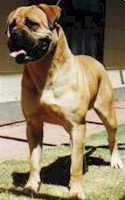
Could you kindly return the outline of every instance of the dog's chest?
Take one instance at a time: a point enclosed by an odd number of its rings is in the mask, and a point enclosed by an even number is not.
[[[84,92],[87,88],[86,86],[84,89],[85,82],[82,70],[81,69],[76,67],[74,68],[70,68],[66,66],[56,71],[52,77],[52,79],[46,79],[45,84],[41,85],[42,81],[38,81],[38,76],[32,78],[32,79],[27,76],[24,77],[23,82],[24,82],[23,86],[24,86],[22,98],[23,98],[23,107],[24,113],[27,119],[35,121],[36,120],[43,121],[60,124],[61,121],[73,121],[75,117],[76,118],[80,116],[85,112],[88,103],[88,99],[84,105],[83,102],[83,98],[85,102],[87,100],[86,96]]]
[[[70,121],[72,121],[72,118],[74,114],[72,114],[76,106],[75,105],[73,101],[74,100],[75,100],[74,94],[71,92],[68,94],[64,94],[63,97],[55,97],[52,90],[44,90],[42,95],[40,96],[35,96],[31,98],[24,97],[24,99],[25,99],[23,104],[25,116],[26,116],[27,120],[31,121],[36,124],[37,121],[37,123],[45,122],[62,125],[64,124],[62,123],[66,124]]]
[[[75,114],[77,109],[77,112],[79,108],[83,98],[82,95],[84,94],[81,92],[77,92],[78,90],[78,82],[76,85],[76,81],[74,78],[72,81],[64,76],[64,79],[54,81],[51,85],[46,84],[44,88],[44,89],[37,92],[32,92],[35,91],[31,88],[27,87],[26,91],[24,91],[22,96],[23,98],[23,108],[25,115],[29,120],[36,121],[36,120],[49,122],[52,123],[61,124],[63,120],[64,121],[71,121],[74,116],[74,112]]]

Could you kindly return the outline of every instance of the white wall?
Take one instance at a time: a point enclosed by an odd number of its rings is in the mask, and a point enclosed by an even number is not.
[[[119,70],[107,70],[107,72],[111,81],[112,84],[114,88],[121,86],[122,86],[122,83],[120,74]],[[125,83],[125,70],[123,68],[122,72],[122,74],[124,81],[124,85]]]
[[[21,84],[22,74],[11,74],[9,75],[0,75],[0,103],[7,102],[16,101],[20,101],[21,95]]]

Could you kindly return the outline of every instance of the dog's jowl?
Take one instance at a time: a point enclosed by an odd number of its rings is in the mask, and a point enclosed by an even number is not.
[[[26,7],[20,7],[10,13],[7,22],[7,28],[8,44],[10,51],[10,55],[15,58],[18,63],[23,63],[25,64],[22,82],[22,109],[27,122],[27,135],[30,151],[30,161],[31,163],[30,176],[26,187],[36,191],[38,190],[40,182],[41,157],[43,134],[43,123],[46,122],[62,125],[70,135],[71,141],[71,156],[70,179],[69,187],[70,186],[69,196],[78,198],[82,200],[86,199],[83,190],[83,163],[84,147],[86,124],[85,119],[88,109],[93,108],[97,113],[105,125],[108,135],[109,146],[111,154],[111,166],[117,168],[121,168],[123,165],[118,153],[117,145],[115,137],[117,129],[116,117],[114,107],[112,87],[104,67],[98,61],[91,57],[82,55],[78,56],[74,56],[71,52],[68,46],[64,32],[61,27],[57,22],[60,16],[61,11],[59,7],[55,6],[50,6],[43,4]]]

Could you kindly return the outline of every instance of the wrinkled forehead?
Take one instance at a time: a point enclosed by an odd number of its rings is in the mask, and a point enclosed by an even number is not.
[[[47,26],[48,24],[47,16],[46,15],[43,10],[38,7],[34,5],[35,6],[26,7],[22,7],[18,8],[10,13],[9,17],[8,18],[8,22],[11,23],[14,21],[12,20],[16,20],[17,23],[25,23],[25,19],[28,18],[33,21],[37,23],[40,23],[41,25],[43,24]]]

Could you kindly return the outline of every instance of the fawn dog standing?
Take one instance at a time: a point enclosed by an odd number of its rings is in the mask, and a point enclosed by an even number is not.
[[[83,191],[82,182],[83,160],[86,124],[85,119],[88,109],[93,108],[97,113],[103,122],[108,132],[108,138],[111,155],[111,166],[121,168],[123,165],[118,153],[117,145],[115,137],[117,126],[113,100],[113,92],[112,87],[103,65],[93,58],[88,56],[74,56],[71,52],[68,46],[64,32],[61,27],[57,22],[60,16],[61,11],[59,7],[55,6],[50,6],[43,4],[26,7],[20,7],[10,13],[7,22],[8,45],[10,50],[10,55],[15,58],[18,63],[25,63],[22,84],[22,107],[27,123],[27,135],[30,151],[30,159],[31,165],[30,176],[26,187],[30,188],[33,190],[37,191],[39,187],[40,181],[41,158],[43,134],[43,123],[46,122],[62,125],[70,135],[71,143],[71,156],[70,179],[70,189],[69,196],[81,199],[85,199],[85,195]]]

